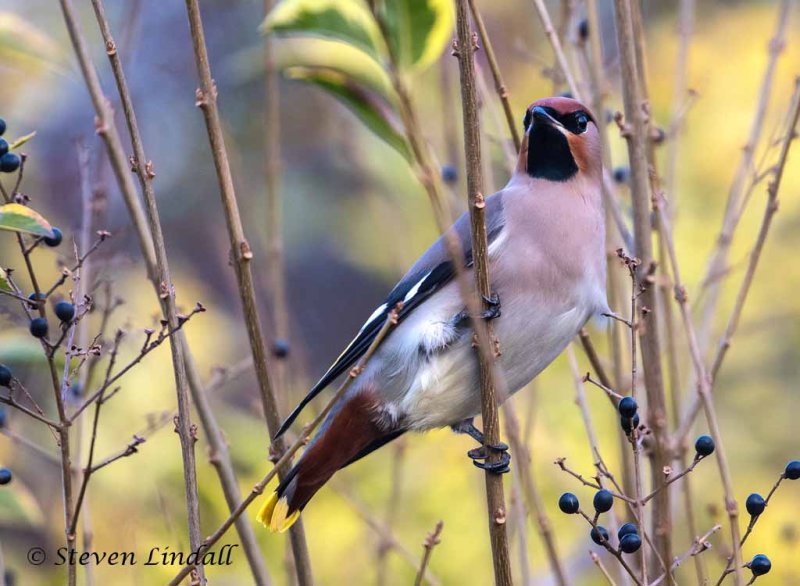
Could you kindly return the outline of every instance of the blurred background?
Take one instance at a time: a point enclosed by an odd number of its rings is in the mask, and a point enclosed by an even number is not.
[[[402,156],[371,133],[346,108],[313,86],[283,79],[279,83],[286,277],[291,348],[282,403],[286,413],[328,366],[400,276],[437,235],[427,198]],[[161,216],[180,305],[188,310],[199,300],[210,310],[192,321],[185,331],[207,380],[250,357],[203,118],[195,105],[196,73],[183,3],[152,0],[108,0],[107,7],[132,90],[148,156],[154,163]],[[92,188],[108,197],[103,226],[115,235],[98,255],[96,265],[125,303],[113,316],[113,325],[131,331],[125,353],[134,356],[143,330],[159,315],[117,187],[94,127],[94,113],[56,4],[45,0],[0,0],[0,116],[8,122],[7,138],[38,132],[23,149],[29,156],[23,187],[34,207],[62,229],[69,243],[81,227],[80,149],[87,149]],[[318,584],[375,584],[380,537],[369,524],[386,518],[393,483],[399,491],[391,530],[400,544],[419,559],[425,534],[441,519],[445,528],[429,568],[442,584],[490,584],[492,569],[486,527],[483,475],[464,456],[472,441],[446,430],[403,439],[337,475],[302,514]],[[741,324],[716,386],[717,405],[740,505],[750,492],[767,493],[788,459],[800,457],[796,428],[800,402],[800,262],[800,154],[794,151],[784,177],[780,207]],[[698,1],[686,83],[698,93],[688,109],[679,154],[674,195],[676,241],[690,298],[694,298],[715,241],[728,191],[750,126],[778,12],[776,1]],[[265,94],[261,3],[253,0],[203,0],[207,39],[246,233],[255,251],[254,267],[265,326],[271,341],[274,326],[267,275],[268,212],[265,194]],[[96,550],[145,552],[154,546],[187,549],[180,446],[169,424],[150,434],[138,453],[98,472],[89,488],[88,511]],[[592,493],[552,465],[557,457],[567,457],[573,468],[590,474],[593,463],[564,355],[512,401],[530,435],[533,469],[563,557],[575,584],[604,584],[587,551],[600,549],[589,541],[586,524],[557,512],[557,495],[569,489],[588,503]],[[14,483],[0,490],[0,536],[5,564],[23,585],[62,584],[63,568],[29,566],[24,555],[35,544],[54,552],[63,540],[60,475],[53,462],[6,436],[0,436],[0,464],[15,471]],[[564,90],[552,81],[553,56],[531,2],[498,0],[480,3],[518,118],[531,101]],[[123,379],[123,387],[102,415],[98,444],[100,458],[119,449],[176,405],[169,351],[165,345]],[[459,175],[453,201],[464,201],[458,64],[448,51],[429,68],[408,78],[424,129],[441,164],[454,165]],[[266,472],[268,440],[251,368],[208,391],[227,438],[244,494]],[[744,549],[745,560],[762,551],[771,557],[774,571],[757,582],[763,586],[800,584],[800,484],[785,483]],[[651,101],[655,120],[666,129],[672,116],[678,16],[677,1],[644,2]],[[16,305],[0,298],[0,362],[9,363],[46,410],[54,408],[39,357]],[[785,50],[778,63],[759,154],[780,129],[800,67],[800,6],[793,2]],[[756,187],[734,244],[713,341],[724,328],[762,215],[767,185]],[[514,574],[536,585],[553,584],[536,526],[511,520]],[[228,514],[202,433],[197,447],[203,533],[208,535]],[[499,190],[509,175],[502,145],[508,138],[493,92],[485,95],[484,136],[492,186]],[[701,465],[692,475],[700,529],[726,520],[716,466]],[[619,470],[618,418],[605,397],[589,387],[589,404],[606,462]],[[177,568],[139,566],[123,569],[101,566],[93,570],[96,584],[154,584],[167,582]],[[610,111],[621,110],[612,2],[600,0]],[[117,111],[116,92],[89,2],[76,2],[104,87]],[[287,584],[286,538],[256,528],[274,584]],[[573,11],[567,21],[561,1],[547,3],[574,60],[582,2],[563,2]],[[53,436],[18,413],[8,412],[7,429],[56,453]],[[215,584],[249,584],[252,579],[240,549],[232,566],[210,568],[208,575]],[[402,553],[387,553],[388,584],[411,584],[416,570]],[[46,282],[58,276],[57,253],[66,254],[71,247],[36,252],[35,263]],[[0,232],[0,267],[20,264],[13,237]],[[679,498],[675,497],[676,556],[689,547]],[[614,166],[626,166],[625,144],[611,123]],[[719,553],[702,554],[714,578],[723,566]],[[619,185],[623,209],[630,208],[626,186]],[[521,500],[509,477],[510,503]],[[681,575],[690,584],[695,578],[689,564]],[[580,372],[590,368],[579,350]],[[237,543],[232,530],[221,543]]]

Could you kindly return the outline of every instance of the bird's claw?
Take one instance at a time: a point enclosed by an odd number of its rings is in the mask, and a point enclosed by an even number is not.
[[[483,301],[489,306],[493,306],[500,307],[500,299],[498,294],[493,292],[488,296],[482,296]]]
[[[509,446],[501,441],[500,443],[490,446],[482,446],[473,449],[467,452],[468,457],[472,459],[475,466],[482,469],[499,474],[510,472],[510,465],[511,457],[508,452]],[[488,462],[489,451],[499,452],[501,458],[496,462]]]
[[[500,299],[497,293],[492,293],[488,296],[482,296],[483,300],[488,307],[481,312],[481,317],[487,321],[495,319],[501,316],[501,306]]]

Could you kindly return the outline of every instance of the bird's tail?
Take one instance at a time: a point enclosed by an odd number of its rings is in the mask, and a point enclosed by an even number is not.
[[[342,401],[331,413],[300,459],[281,481],[275,491],[261,508],[257,516],[258,521],[273,532],[283,532],[290,528],[306,505],[314,495],[336,472],[399,436],[405,431],[381,415],[381,406],[372,393],[363,391]]]

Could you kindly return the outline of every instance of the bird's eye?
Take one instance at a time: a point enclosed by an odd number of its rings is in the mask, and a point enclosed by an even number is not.
[[[526,132],[531,122],[532,115],[530,111],[531,110],[526,110],[523,121],[523,130]]]
[[[578,112],[575,116],[575,120],[576,134],[581,134],[587,130],[588,122],[588,116],[583,112]]]

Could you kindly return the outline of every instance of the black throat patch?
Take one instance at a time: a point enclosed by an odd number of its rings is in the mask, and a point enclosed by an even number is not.
[[[530,131],[529,138],[527,165],[527,172],[531,177],[560,182],[567,181],[577,173],[579,169],[572,154],[566,137],[560,131],[549,124],[535,121],[533,127]]]

